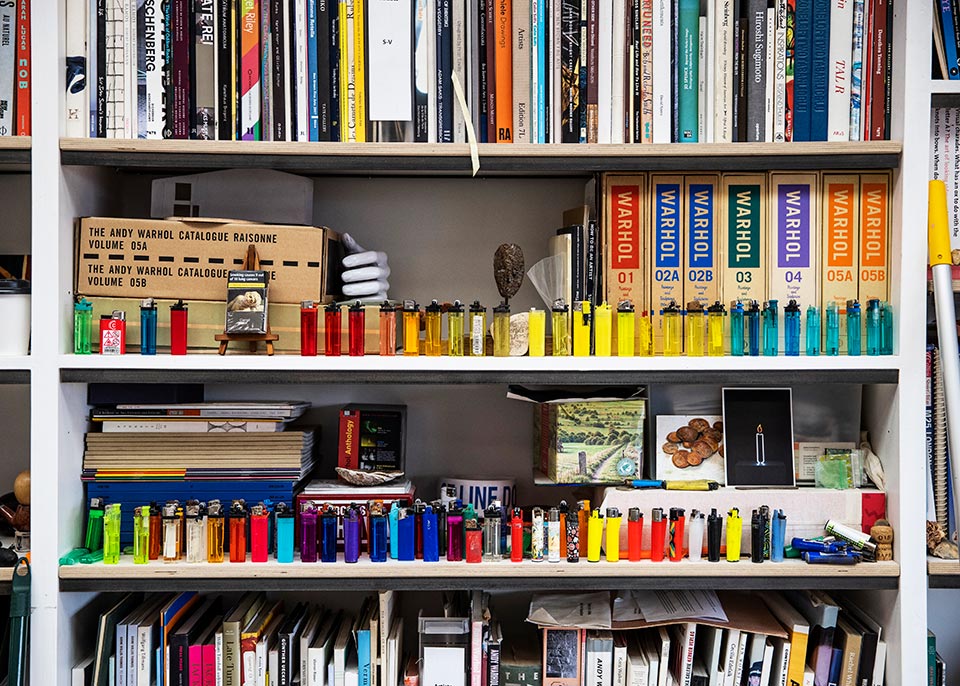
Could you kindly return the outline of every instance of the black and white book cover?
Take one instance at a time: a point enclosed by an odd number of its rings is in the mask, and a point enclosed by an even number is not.
[[[792,392],[790,388],[723,388],[723,440],[728,486],[753,487],[795,487],[793,424],[792,415]]]
[[[267,332],[267,272],[258,270],[234,270],[229,272],[228,283],[225,332],[229,334],[261,334]]]

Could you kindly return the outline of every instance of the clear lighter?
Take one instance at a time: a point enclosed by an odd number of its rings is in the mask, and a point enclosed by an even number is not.
[[[120,537],[121,515],[121,505],[118,503],[111,503],[106,506],[103,519],[103,560],[104,564],[118,564],[120,555]]]
[[[865,351],[867,356],[876,356],[880,354],[881,322],[881,308],[879,299],[870,299],[867,304],[865,316]]]
[[[424,354],[427,356],[440,356],[442,353],[442,309],[437,300],[432,300],[430,304],[425,307],[425,331]]]
[[[145,564],[149,562],[150,506],[141,506],[134,509],[133,531],[134,535],[134,545],[133,558],[135,564]]]
[[[688,525],[688,559],[692,561],[700,561],[702,557],[702,552],[705,529],[705,518],[703,513],[693,508],[690,515]]]
[[[531,308],[528,314],[529,357],[541,357],[545,355],[546,323],[546,312],[535,308]]]
[[[743,356],[745,353],[745,345],[744,336],[745,332],[744,311],[743,303],[739,300],[731,302],[730,315],[730,352],[731,356]]]
[[[817,307],[811,305],[807,307],[806,318],[806,327],[805,331],[806,347],[805,354],[808,356],[816,356],[820,355],[821,338],[821,326],[820,313]]]
[[[569,324],[569,306],[561,299],[554,302],[551,313],[552,354],[555,356],[567,356],[571,354],[571,346]]]
[[[717,301],[707,308],[707,356],[725,356],[725,333],[724,329],[725,317],[725,308],[721,302]]]
[[[241,499],[232,502],[229,514],[229,561],[232,563],[242,563],[246,561],[247,539],[246,535],[247,517],[247,510],[245,501]]]
[[[206,561],[207,553],[206,510],[199,501],[191,500],[185,504],[184,511],[185,520],[184,524],[185,532],[185,560],[189,563],[200,563]]]
[[[494,308],[493,313],[493,338],[494,356],[499,357],[506,357],[510,355],[510,308],[508,304],[504,302]]]
[[[705,324],[705,317],[703,307],[701,303],[697,301],[691,301],[687,303],[686,312],[686,344],[685,351],[687,356],[704,356]]]
[[[364,356],[365,352],[365,309],[360,301],[357,301],[348,308],[348,352],[350,356]]]
[[[469,313],[468,329],[469,343],[467,349],[467,354],[471,356],[484,356],[486,353],[485,349],[486,333],[486,308],[481,305],[479,301],[475,300],[469,307]]]
[[[483,530],[483,560],[496,561],[502,560],[501,536],[502,522],[501,507],[492,505],[484,511]]]
[[[761,353],[761,343],[762,339],[761,334],[760,309],[759,303],[755,300],[751,300],[745,310],[745,314],[747,337],[747,354],[750,356],[759,356]]]
[[[464,355],[464,307],[460,300],[455,300],[448,310],[447,314],[448,334],[448,355],[460,357]]]
[[[74,354],[91,354],[92,350],[91,344],[93,320],[92,317],[92,302],[79,295],[74,305]]]
[[[857,356],[861,355],[861,308],[859,301],[855,300],[847,300],[847,354],[850,356]]]
[[[645,310],[639,314],[637,325],[638,333],[638,356],[649,357],[654,356],[653,337],[653,326],[650,312]]]
[[[839,356],[840,320],[839,306],[834,301],[827,304],[825,319],[825,332],[826,336],[824,350],[824,354],[828,356]]]
[[[418,356],[420,353],[420,307],[414,300],[405,300],[403,304],[402,317],[403,347],[405,356]]]
[[[318,311],[317,306],[315,302],[310,300],[301,301],[300,318],[301,356],[317,356]]]
[[[800,356],[801,327],[801,309],[799,305],[796,301],[791,299],[784,309],[784,354],[787,356]]]
[[[763,356],[777,356],[779,347],[779,308],[777,300],[771,299],[764,303],[762,314],[763,326]]]
[[[341,356],[341,310],[339,305],[334,301],[325,306],[324,313],[324,351],[326,356]]]
[[[165,563],[178,562],[181,558],[181,530],[182,526],[178,503],[174,501],[165,504],[161,509],[162,531],[162,545],[161,558]]]
[[[675,301],[671,301],[665,308],[660,311],[661,319],[661,324],[663,331],[664,356],[677,356],[681,355],[683,342],[682,337],[682,312]]]
[[[379,354],[382,356],[394,356],[396,351],[396,336],[397,332],[396,323],[396,308],[394,304],[389,301],[385,301],[380,305],[379,328]]]
[[[602,303],[595,308],[594,313],[595,340],[594,349],[595,356],[610,356],[612,347],[612,308],[606,303]]]
[[[140,350],[141,355],[156,355],[157,321],[157,310],[156,301],[152,298],[147,298],[141,301],[140,308],[141,339]]]
[[[881,309],[880,338],[880,355],[893,355],[894,347],[894,336],[893,313],[892,305],[887,302],[881,302]]]
[[[224,558],[224,514],[221,502],[218,500],[212,500],[208,503],[207,512],[207,561],[210,563],[222,563]]]
[[[632,357],[635,353],[635,342],[636,316],[633,304],[629,300],[625,300],[618,303],[617,310],[617,355],[620,357]]]

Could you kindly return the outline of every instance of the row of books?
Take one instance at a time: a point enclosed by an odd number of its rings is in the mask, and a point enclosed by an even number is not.
[[[928,630],[927,636],[928,640],[927,644],[928,652],[927,669],[928,669],[926,682],[927,686],[947,686],[947,664],[945,660],[937,650],[937,637],[932,631]]]
[[[854,173],[772,172],[749,174],[659,174],[623,176],[606,175],[603,180],[602,225],[605,296],[608,303],[630,300],[638,310],[649,310],[654,318],[655,351],[663,352],[659,312],[673,300],[679,305],[695,301],[705,308],[717,302],[777,300],[781,305],[795,299],[804,311],[810,305],[823,309],[835,302],[843,315],[848,300],[889,300],[889,237],[891,221],[891,178],[888,172]]]
[[[296,490],[312,474],[316,461],[317,427],[287,427],[307,411],[309,402],[204,402],[189,404],[124,404],[94,407],[91,411],[92,431],[86,434],[81,476],[88,498],[121,505],[122,510],[132,514],[133,508],[152,502],[220,499],[227,503],[241,498],[251,503],[266,501],[292,503]],[[121,541],[133,541],[132,518],[122,519]]]
[[[878,140],[890,137],[893,0],[884,0],[570,0],[276,0],[164,0],[159,11],[152,1],[68,0],[67,5],[67,56],[66,133],[71,136],[224,140],[593,143]]]

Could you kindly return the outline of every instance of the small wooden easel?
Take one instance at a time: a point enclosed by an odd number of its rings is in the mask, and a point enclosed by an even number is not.
[[[260,341],[266,342],[266,353],[270,356],[274,355],[274,342],[278,340],[280,336],[272,334],[268,315],[267,320],[267,334],[235,334],[225,333],[215,335],[215,340],[219,342],[219,355],[225,355],[229,342],[248,342],[250,353],[256,353]],[[247,270],[260,270],[260,262],[256,247],[251,243],[247,250],[246,257],[242,269]]]

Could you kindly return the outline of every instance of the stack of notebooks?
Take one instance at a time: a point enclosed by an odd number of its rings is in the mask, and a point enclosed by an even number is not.
[[[226,502],[241,498],[253,503],[265,500],[292,502],[295,489],[314,470],[314,428],[288,429],[288,423],[301,416],[310,405],[302,402],[265,402],[261,403],[202,403],[187,405],[123,405],[93,408],[91,415],[94,426],[103,430],[86,434],[82,478],[87,485],[88,498],[101,497],[108,503],[120,503],[124,511],[155,501],[196,499],[206,501],[216,498]],[[132,541],[132,519],[125,517],[121,535],[123,542]]]

